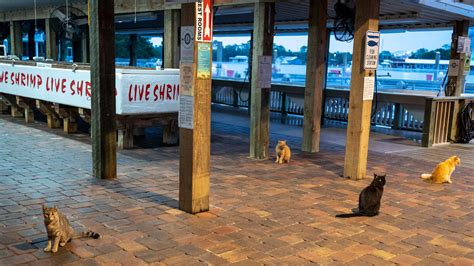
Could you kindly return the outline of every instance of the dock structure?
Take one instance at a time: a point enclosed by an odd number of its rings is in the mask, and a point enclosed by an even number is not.
[[[250,158],[267,159],[270,155],[269,147],[270,95],[274,85],[270,85],[268,64],[272,63],[273,37],[281,29],[308,32],[306,83],[304,94],[302,151],[311,154],[319,152],[321,124],[324,118],[325,106],[324,99],[326,84],[329,37],[334,19],[332,8],[336,1],[225,1],[215,0],[213,4],[213,19],[208,26],[216,33],[251,33],[252,40],[250,84],[248,89],[250,117]],[[129,1],[71,1],[71,8],[81,11],[84,16],[77,18],[85,30],[73,40],[74,61],[78,63],[90,62],[92,90],[90,119],[92,128],[94,175],[101,178],[115,178],[116,156],[114,85],[114,43],[110,41],[121,32],[163,32],[163,68],[180,68],[183,27],[190,26],[196,27],[197,15],[192,12],[192,8],[184,9],[188,1],[158,1],[138,0],[135,4]],[[367,33],[383,30],[431,28],[453,28],[451,60],[459,64],[457,72],[448,74],[447,96],[461,96],[465,83],[465,66],[467,52],[457,50],[460,39],[466,37],[469,25],[473,20],[473,7],[467,4],[455,3],[445,6],[424,1],[406,3],[401,1],[362,0],[355,3],[352,75],[349,100],[347,109],[348,123],[344,169],[344,176],[355,180],[366,178],[367,158],[372,117],[372,98],[367,99],[365,94],[371,78],[375,77],[376,71],[364,68]],[[195,112],[191,114],[193,130],[181,129],[181,168],[180,173],[182,177],[180,198],[183,202],[182,208],[193,213],[208,209],[208,202],[196,209],[194,196],[198,191],[209,191],[210,95],[214,82],[204,82],[199,76],[200,67],[199,62],[194,62],[192,78],[187,85],[193,90],[192,96]],[[3,4],[0,19],[4,27],[9,27],[9,54],[32,59],[33,37],[28,39],[27,50],[23,44],[24,24],[37,30],[39,20],[45,34],[46,58],[58,61],[58,54],[64,56],[57,30],[53,16],[65,11],[57,7],[64,4],[60,1],[52,1],[48,4],[37,3],[35,8],[28,3],[20,1],[19,3]],[[425,110],[424,146],[446,142],[448,137],[456,137],[457,112],[460,108],[458,101],[441,110],[429,101],[431,108]],[[7,100],[12,96],[4,96],[2,100],[10,102],[12,116],[24,116],[19,110],[23,110],[27,122],[33,121],[31,105]],[[133,147],[133,133],[130,127],[124,126],[119,132],[119,147]],[[131,34],[128,48],[130,52],[130,66],[136,66],[137,34]],[[195,61],[202,55],[198,48],[206,44],[193,38]],[[148,25],[149,17],[160,17],[157,28],[150,29]],[[48,111],[48,125],[53,126],[54,115]],[[65,122],[75,121],[73,117]],[[402,116],[396,113],[397,120]]]
[[[472,144],[455,144],[466,129],[466,112],[474,105],[474,96],[466,94],[466,77],[470,74],[471,45],[468,28],[474,26],[474,5],[473,1],[333,0],[135,0],[60,0],[34,1],[0,1],[0,45],[6,44],[7,57],[0,54],[0,265],[47,263],[118,263],[134,265],[157,262],[166,264],[225,263],[293,264],[318,263],[414,264],[451,263],[457,265],[472,265],[472,179],[474,164]],[[452,29],[449,63],[435,56],[436,72],[420,84],[424,86],[438,77],[440,67],[447,71],[439,93],[423,94],[404,89],[412,85],[402,80],[388,84],[400,90],[377,91],[381,34],[385,32]],[[75,240],[56,259],[35,251],[43,242],[38,224],[41,203],[58,204],[65,214],[77,220],[72,224],[104,232],[100,240]],[[285,33],[307,33],[305,82],[297,84],[291,76],[281,76],[281,82],[271,81],[276,62],[275,36]],[[337,220],[334,215],[356,204],[357,193],[370,183],[372,172],[386,172],[389,191],[383,196],[381,216]],[[249,63],[239,78],[231,71],[226,79],[212,75],[224,70],[220,64],[213,65],[213,53],[221,60],[224,52],[223,43],[214,40],[215,35],[250,36],[249,57],[238,56],[233,59]],[[443,186],[429,186],[418,178],[454,153],[463,158],[449,194],[442,194]],[[344,57],[344,74],[332,83],[328,82],[329,47],[333,33],[352,44],[352,64]],[[163,51],[152,67],[139,67],[140,35],[161,36]],[[286,137],[294,154],[288,165],[274,165],[274,144]],[[134,148],[150,128],[162,134],[161,147],[150,151]],[[418,143],[381,134],[388,131],[418,137]],[[347,11],[343,26],[338,24],[341,14],[334,10],[343,2]],[[119,65],[116,60],[116,47],[126,51],[127,58]],[[419,58],[399,65],[432,64]],[[128,35],[127,43],[116,44],[117,35]],[[44,41],[44,54],[39,53],[38,38]],[[78,134],[80,126],[90,127],[90,132]],[[274,121],[296,123],[299,128]],[[436,198],[446,204],[431,204]],[[337,127],[323,128],[332,122]],[[282,58],[288,63],[295,58]]]

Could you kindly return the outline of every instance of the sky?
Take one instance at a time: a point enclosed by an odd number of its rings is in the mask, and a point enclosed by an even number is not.
[[[386,33],[382,32],[381,37],[381,51],[386,50],[392,52],[403,51],[415,51],[421,48],[425,48],[429,50],[433,50],[441,47],[446,44],[450,44],[452,31],[448,30],[434,31],[409,31],[401,33]],[[307,45],[307,35],[276,35],[274,41],[276,44],[281,45],[293,51],[299,51],[301,46]],[[330,45],[330,52],[352,52],[353,42],[340,42],[335,40],[334,36],[331,36]],[[224,46],[228,45],[245,43],[249,40],[249,36],[214,36],[214,40],[222,41]],[[152,42],[156,45],[161,45],[162,39],[160,38],[152,38]]]

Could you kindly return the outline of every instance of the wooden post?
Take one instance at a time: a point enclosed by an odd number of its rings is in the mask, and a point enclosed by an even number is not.
[[[181,11],[176,9],[169,9],[164,11],[164,68],[179,68],[180,51],[179,44],[179,31],[180,23]]]
[[[328,0],[310,1],[308,39],[306,81],[304,104],[303,136],[302,147],[302,151],[312,153],[319,152],[320,146],[320,138],[321,124],[323,105],[323,93],[325,84],[327,65],[327,48],[328,44],[327,21],[327,12]]]
[[[359,0],[357,4],[355,22],[355,32],[353,54],[352,72],[347,133],[344,169],[344,176],[356,180],[365,178],[367,162],[369,137],[370,133],[372,100],[363,100],[364,82],[364,78],[375,75],[374,71],[364,70],[363,66],[364,58],[365,37],[367,30],[378,31],[380,0]]]
[[[266,159],[269,155],[269,127],[270,105],[270,88],[263,88],[259,87],[260,71],[259,59],[263,56],[267,56],[272,57],[273,51],[274,20],[275,12],[275,3],[255,3],[254,12],[254,23],[252,61],[252,71],[251,90],[250,94],[252,99],[250,105],[250,157],[257,159]]]
[[[46,58],[48,59],[52,59],[55,61],[59,60],[58,59],[58,47],[56,37],[56,33],[52,27],[51,23],[51,19],[45,19],[45,34],[46,42],[45,40],[46,50]]]
[[[209,210],[210,166],[210,139],[211,127],[210,118],[211,112],[212,54],[212,42],[198,42],[194,40],[194,57],[192,62],[186,61],[187,66],[182,60],[180,75],[191,72],[193,76],[185,84],[189,87],[188,91],[181,90],[180,95],[180,115],[188,114],[187,118],[192,117],[192,121],[189,119],[180,119],[180,164],[179,171],[180,175],[179,180],[179,208],[189,213],[197,213]],[[182,14],[187,14],[181,17],[181,25],[186,26],[195,26],[195,4],[182,4]],[[183,112],[186,108],[189,112]],[[188,71],[184,71],[185,66]],[[209,9],[212,11],[212,5]],[[212,12],[210,16],[212,19]]]
[[[22,32],[21,22],[19,21],[11,21],[10,24],[10,29],[11,49],[11,54],[18,56],[21,60],[23,53]]]
[[[435,126],[436,106],[436,102],[432,100],[434,99],[432,98],[426,98],[425,103],[424,119],[423,124],[422,145],[422,147],[430,147],[433,145],[434,131]]]
[[[403,118],[403,108],[400,103],[396,103],[395,105],[394,116],[393,124],[392,128],[395,129],[400,129],[402,128]]]
[[[128,124],[123,124],[118,130],[118,145],[119,149],[128,149],[133,148],[134,145],[133,126],[127,125]]]
[[[105,179],[116,178],[116,114],[115,85],[115,41],[114,12],[114,0],[90,0],[90,33],[91,67],[92,100],[91,105],[92,119],[91,124],[92,144],[93,174],[95,177]]]
[[[30,27],[28,31],[28,54],[29,60],[34,60],[32,59],[36,56],[35,37],[35,28],[33,23],[30,23]]]
[[[131,34],[129,38],[130,38],[130,42],[129,51],[130,57],[129,66],[137,66],[137,58],[136,49],[138,37],[137,34]]]
[[[450,62],[453,60],[457,60],[458,67],[459,71],[453,75],[448,76],[448,96],[460,96],[464,91],[465,80],[466,76],[464,73],[465,60],[468,54],[464,53],[458,53],[457,50],[459,37],[464,37],[468,36],[469,26],[469,20],[463,21],[455,21],[453,31],[451,47],[451,51]]]
[[[59,117],[56,113],[51,103],[47,103],[39,100],[36,100],[36,108],[40,110],[43,114],[47,116],[47,122],[48,128],[58,128],[61,126],[61,122]]]
[[[34,113],[32,108],[31,107],[31,100],[18,96],[16,96],[16,104],[24,110],[24,113],[25,123],[33,123],[34,121]]]
[[[81,45],[82,49],[82,62],[85,63],[89,63],[90,61],[90,55],[89,36],[89,31],[87,27],[83,33],[82,32],[82,37],[81,41],[82,41]]]

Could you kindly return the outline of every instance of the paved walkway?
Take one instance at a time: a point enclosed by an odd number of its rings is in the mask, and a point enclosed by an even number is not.
[[[322,135],[329,140],[322,144],[322,151],[313,158],[303,158],[297,148],[301,142],[299,128],[273,124],[272,145],[280,138],[288,139],[295,152],[291,165],[276,166],[271,160],[259,161],[247,159],[248,148],[246,118],[213,113],[212,144],[211,211],[197,215],[189,215],[176,209],[178,192],[178,147],[122,151],[118,157],[118,180],[106,181],[91,178],[91,148],[85,135],[64,136],[59,130],[49,130],[43,122],[27,125],[6,116],[0,116],[0,264],[29,263],[33,265],[66,263],[91,265],[106,264],[140,265],[149,263],[190,265],[197,264],[226,264],[235,263],[243,265],[276,264],[306,264],[311,263],[365,265],[369,264],[474,265],[474,150],[473,145],[421,149],[409,141],[396,140],[393,136],[373,134],[368,172],[387,173],[387,183],[380,215],[372,218],[335,219],[334,214],[348,212],[357,205],[358,192],[371,180],[352,181],[341,178],[344,153],[342,129],[326,129]],[[40,206],[44,203],[57,206],[69,217],[77,231],[91,230],[101,233],[102,239],[75,239],[55,255],[41,251],[45,244],[45,232]],[[429,172],[438,160],[452,154],[459,154],[464,162],[455,172],[452,185],[439,185],[424,183],[419,178],[420,173]]]

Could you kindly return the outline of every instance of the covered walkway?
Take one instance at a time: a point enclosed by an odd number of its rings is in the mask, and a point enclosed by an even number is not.
[[[53,263],[66,263],[95,265],[115,262],[130,265],[153,263],[177,264],[238,263],[242,265],[287,263],[292,264],[320,263],[381,264],[403,264],[436,265],[441,264],[474,265],[474,212],[472,201],[474,161],[472,145],[450,145],[423,149],[406,142],[393,144],[394,137],[375,133],[371,135],[368,172],[387,173],[387,183],[380,215],[372,218],[335,219],[335,214],[349,211],[356,206],[358,193],[370,180],[366,179],[356,182],[343,179],[344,148],[336,136],[345,137],[344,129],[323,129],[322,136],[321,152],[310,158],[300,155],[300,128],[271,123],[271,146],[280,138],[288,139],[295,152],[291,165],[276,166],[272,160],[253,160],[248,158],[248,121],[246,117],[212,112],[210,212],[193,215],[178,210],[178,179],[179,149],[175,147],[125,150],[118,154],[118,178],[112,181],[92,178],[90,141],[87,135],[66,135],[56,130],[48,129],[44,123],[24,124],[5,115],[0,116],[0,136],[2,143],[0,167],[0,265],[19,263],[46,265]],[[75,240],[56,254],[44,253],[45,237],[40,203],[56,204],[70,219],[78,231],[91,230],[101,233],[102,239]],[[435,185],[422,182],[418,177],[420,173],[430,171],[435,163],[457,153],[464,162],[455,172],[452,185]]]

